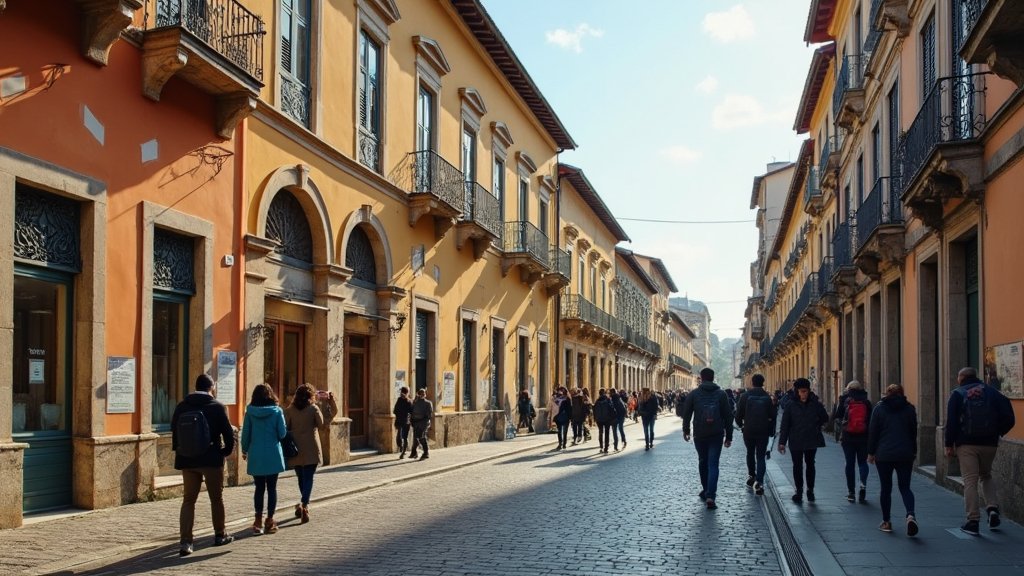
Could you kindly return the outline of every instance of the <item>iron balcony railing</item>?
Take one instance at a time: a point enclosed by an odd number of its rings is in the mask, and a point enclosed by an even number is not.
[[[776,303],[777,299],[777,284],[773,283],[768,296],[765,301],[765,310],[769,311],[773,309]]]
[[[818,300],[818,275],[813,273],[808,276],[794,305],[790,310],[785,319],[772,339],[772,346],[777,347],[785,340],[807,310],[811,302]]]
[[[898,194],[893,191],[888,177],[879,177],[857,212],[857,221],[858,251],[871,236],[877,228],[883,225],[898,224],[903,224],[902,205]]]
[[[841,268],[852,266],[852,243],[855,233],[855,217],[852,212],[848,217],[846,221],[842,222],[836,227],[832,242],[835,269],[833,273],[837,272]]]
[[[502,226],[499,203],[496,197],[479,184],[467,181],[464,185],[463,215],[459,218],[463,222],[474,222],[497,237],[501,237]]]
[[[358,134],[358,148],[359,162],[365,166],[379,173],[381,169],[380,156],[381,158],[381,149],[379,137],[366,129],[360,128]],[[434,154],[431,150],[425,153]],[[460,176],[459,180],[463,179],[460,172]],[[415,154],[420,154],[423,152],[416,152]],[[446,162],[438,157],[442,162]],[[457,204],[452,205],[457,207]]]
[[[805,207],[815,198],[820,198],[822,194],[820,185],[819,174],[819,168],[816,166],[811,166],[809,170],[806,183],[805,192]]]
[[[527,221],[505,222],[504,235],[504,252],[509,253],[527,253],[545,266],[550,267],[548,250],[549,244],[547,236],[533,224]]]
[[[964,45],[971,36],[975,27],[980,20],[981,17],[990,0],[959,0],[962,5],[960,9],[961,13],[963,32],[960,44],[962,45],[956,47],[958,51],[962,49]]]
[[[304,85],[293,79],[282,75],[281,78],[281,108],[287,114],[307,128],[310,126],[310,114],[311,92],[309,87]]]
[[[681,357],[673,353],[669,353],[669,361],[672,365],[681,367],[688,371],[692,371],[692,365],[687,361]]]
[[[236,0],[156,0],[155,28],[180,26],[261,83],[263,79],[263,39],[266,32],[263,20]]]
[[[562,319],[571,319],[586,322],[612,334],[621,335],[621,325],[610,315],[580,295],[574,294],[569,294],[562,297],[560,306]]]
[[[825,256],[822,260],[817,273],[817,294],[819,299],[830,293],[834,292],[833,284],[831,280],[834,273],[834,261],[832,256]]]
[[[901,164],[901,194],[914,182],[932,154],[940,144],[967,141],[977,138],[986,125],[984,102],[986,72],[940,78],[929,92],[911,126],[903,136],[898,154]]]
[[[840,59],[841,61],[839,72],[833,94],[833,112],[838,115],[844,95],[849,91],[863,88],[864,78],[864,55],[860,54],[848,55]]]
[[[831,154],[835,152],[833,148],[835,136],[833,135],[826,138],[821,151],[819,161],[819,175],[823,174],[827,169],[827,167]]]
[[[877,15],[884,0],[872,0],[871,7],[869,25],[869,31],[864,43],[864,52],[869,55],[874,52],[881,38],[883,31],[875,26]]]
[[[464,207],[465,195],[465,181],[462,172],[431,149],[408,153],[395,172],[394,184],[412,194],[432,194],[452,207],[460,210]]]
[[[555,246],[552,246],[549,251],[550,255],[549,260],[552,269],[564,278],[568,279],[571,278],[571,272],[572,264],[570,255],[565,251]]]

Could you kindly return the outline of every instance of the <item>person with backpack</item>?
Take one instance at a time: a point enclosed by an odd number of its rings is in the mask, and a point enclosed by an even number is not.
[[[536,411],[534,407],[528,390],[521,390],[517,404],[517,410],[519,415],[518,428],[527,428],[529,433],[535,432],[533,422],[536,415]]]
[[[857,500],[862,503],[866,501],[866,486],[869,470],[867,459],[867,447],[869,423],[873,407],[863,386],[859,381],[853,380],[848,383],[845,393],[840,397],[832,416],[832,424],[838,431],[839,440],[844,452],[845,460],[845,471],[848,490],[847,499],[851,503]],[[859,490],[855,497],[855,462],[858,467],[860,479]]]
[[[675,413],[677,417],[682,418],[683,414],[683,410],[685,403],[686,393],[680,390],[675,397],[675,401],[674,405]]]
[[[967,519],[961,530],[968,534],[979,536],[979,483],[985,500],[987,518],[990,529],[996,529],[1001,524],[998,495],[999,490],[997,480],[992,471],[1000,439],[1015,426],[1015,417],[1010,401],[999,391],[981,381],[973,367],[965,367],[958,372],[957,379],[959,387],[953,391],[948,399],[944,432],[945,454],[947,458],[958,457],[964,484],[964,500]]]
[[[687,394],[683,412],[683,440],[689,442],[691,438],[691,418],[693,423],[693,442],[698,455],[698,468],[702,489],[699,495],[705,503],[708,510],[717,509],[716,500],[719,471],[719,463],[722,447],[729,448],[732,443],[734,416],[725,392],[714,382],[715,372],[710,368],[705,368],[700,371],[701,382],[697,389]]]
[[[816,473],[815,462],[817,448],[826,446],[822,429],[829,419],[829,415],[817,396],[810,389],[810,381],[805,378],[797,378],[794,383],[796,398],[790,402],[784,410],[779,433],[779,452],[785,455],[787,443],[790,448],[795,492],[791,500],[801,504],[806,484],[806,497],[809,502],[815,502],[814,490]]]
[[[608,453],[610,431],[616,420],[615,410],[612,404],[612,402],[605,389],[601,388],[598,393],[598,397],[593,406],[593,414],[597,427],[600,453]]]
[[[748,473],[747,486],[753,488],[756,495],[764,495],[765,458],[770,437],[775,436],[777,411],[774,400],[763,388],[765,379],[762,374],[754,374],[751,379],[751,389],[740,396],[736,413],[736,423],[741,428],[746,449],[746,461]]]
[[[915,499],[910,487],[914,461],[917,453],[917,434],[918,426],[916,410],[907,400],[902,386],[898,384],[890,384],[886,389],[884,396],[875,408],[871,417],[868,444],[868,461],[876,466],[880,482],[880,504],[883,518],[879,528],[882,532],[892,533],[891,512],[892,473],[896,471],[897,483],[906,511],[906,528],[908,536],[914,536],[920,531],[915,515]]]
[[[235,539],[226,532],[226,517],[223,496],[225,458],[232,453],[235,445],[234,432],[225,407],[213,397],[214,382],[211,377],[201,373],[195,380],[195,392],[187,395],[176,407],[171,418],[172,448],[175,453],[174,467],[182,472],[184,494],[179,517],[180,546],[179,551],[180,556],[187,556],[193,552],[193,532],[195,507],[202,485],[205,480],[211,506],[213,527],[215,532],[214,545],[219,547],[230,543]]]
[[[618,393],[613,387],[609,391],[609,396],[615,415],[615,421],[613,422],[612,431],[613,445],[615,450],[619,451],[619,441],[621,438],[623,450],[626,446],[626,439],[624,429],[624,423],[627,416],[628,408],[627,409],[625,389]]]
[[[558,389],[558,391],[555,402],[554,415],[553,419],[557,427],[558,445],[555,450],[562,450],[566,449],[568,430],[571,421],[572,411],[572,402],[568,395],[567,387],[563,386]]]
[[[286,469],[281,441],[288,432],[283,412],[271,387],[266,384],[258,384],[253,389],[250,402],[246,409],[241,436],[242,458],[247,461],[247,473],[254,478],[254,505],[255,519],[252,529],[253,534],[275,534],[279,529],[273,517],[277,506],[277,483],[279,474]],[[264,502],[264,492],[266,496],[266,518],[263,520]]]
[[[654,429],[659,408],[659,402],[656,394],[652,392],[650,388],[642,388],[639,403],[637,409],[640,415],[644,434],[645,444],[645,450],[652,450],[655,436]]]

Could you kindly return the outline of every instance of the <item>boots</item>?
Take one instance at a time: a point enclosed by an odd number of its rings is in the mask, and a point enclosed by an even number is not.
[[[273,534],[278,532],[278,527],[274,519],[270,517],[267,517],[264,522],[264,534]]]
[[[304,505],[301,508],[301,515],[300,524],[304,524],[309,522],[310,517],[309,516],[308,506]]]
[[[263,534],[263,514],[256,514],[254,523],[252,526],[252,531],[254,535],[259,535]]]

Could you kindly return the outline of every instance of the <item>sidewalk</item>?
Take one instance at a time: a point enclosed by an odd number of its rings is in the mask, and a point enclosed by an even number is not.
[[[170,499],[60,516],[45,520],[27,517],[25,527],[0,531],[0,574],[47,574],[118,555],[178,542],[178,520],[181,498]],[[397,454],[382,454],[319,469],[315,478],[311,508],[322,502],[383,486],[424,477],[514,454],[555,447],[555,434],[528,434],[505,441],[494,441],[433,450],[426,461],[399,460]],[[251,484],[226,488],[224,494],[229,533],[235,533],[251,525],[253,488]],[[283,473],[278,486],[278,518],[290,517],[299,497],[294,473]],[[197,502],[195,532],[197,544],[204,547],[210,544],[212,532],[208,498],[202,494]]]
[[[962,497],[937,485],[929,477],[915,473],[910,484],[916,501],[916,517],[921,531],[914,539],[907,536],[905,530],[905,510],[894,480],[891,514],[894,532],[886,534],[877,529],[882,519],[879,503],[879,483],[876,468],[870,465],[866,503],[849,503],[846,499],[845,461],[841,447],[828,437],[827,446],[816,451],[816,502],[792,503],[792,462],[789,454],[782,455],[775,451],[768,465],[769,482],[792,534],[811,574],[887,574],[940,576],[978,574],[983,570],[986,576],[1024,574],[1024,528],[1004,518],[999,531],[990,531],[983,518],[980,537],[974,537],[961,532],[958,527],[965,521]],[[794,574],[800,573],[799,567],[794,567]]]

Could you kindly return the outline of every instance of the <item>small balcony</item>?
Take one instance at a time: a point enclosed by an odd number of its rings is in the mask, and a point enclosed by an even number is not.
[[[152,100],[159,101],[163,88],[170,79],[176,75],[216,98],[215,132],[222,138],[230,138],[239,122],[254,110],[263,84],[263,40],[266,32],[263,20],[235,0],[156,0],[151,29],[149,20],[142,36],[143,59],[142,68],[143,93]]]
[[[835,229],[832,242],[833,266],[831,279],[839,292],[845,296],[850,295],[856,286],[856,276],[857,270],[853,261],[853,250],[856,234],[856,215],[852,212],[845,221],[840,223]]]
[[[500,217],[500,211],[498,199],[479,184],[466,181],[464,185],[464,201],[462,213],[456,224],[456,247],[460,250],[469,241],[473,242],[474,259],[480,259],[493,242],[501,237],[502,223]]]
[[[543,277],[543,281],[547,289],[549,295],[553,295],[570,283],[572,265],[570,256],[567,252],[552,245],[549,252],[549,260],[551,268]]]
[[[843,141],[842,134],[838,133],[828,137],[822,150],[819,165],[819,186],[823,193],[834,190],[837,184]]]
[[[1020,88],[1024,83],[1024,50],[1020,40],[1024,33],[1024,3],[1019,0],[961,0],[962,6],[963,28],[968,31],[958,52],[968,62],[974,64],[987,64],[994,73],[1013,82]]]
[[[933,229],[941,229],[945,205],[951,199],[979,199],[984,187],[983,145],[978,138],[986,124],[984,96],[986,73],[940,78],[926,97],[918,114],[902,139],[897,154],[900,176],[896,182],[902,200],[921,221]]]
[[[890,186],[891,178],[883,177],[878,179],[857,211],[857,248],[854,258],[855,264],[865,274],[876,279],[885,266],[899,265],[904,255],[904,222],[903,209],[898,193]]]
[[[816,298],[811,301],[810,305],[816,309],[815,313],[823,318],[828,315],[838,313],[838,296],[835,290],[832,280],[835,271],[834,260],[833,256],[824,256],[816,274],[816,290],[815,294]]]
[[[764,337],[764,325],[760,322],[752,323],[750,328],[751,330],[751,338],[756,341],[761,341]]]
[[[669,363],[675,371],[686,373],[692,373],[692,364],[676,354],[670,353],[668,359]]]
[[[591,339],[609,342],[621,340],[625,329],[624,324],[578,294],[564,294],[560,301],[559,322],[564,328],[567,334],[573,335],[578,339],[586,340]]]
[[[805,187],[804,202],[804,211],[813,216],[820,214],[823,207],[823,197],[819,179],[819,169],[816,165],[809,168]]]
[[[833,110],[838,126],[851,130],[864,112],[864,70],[865,58],[863,54],[847,55],[836,62],[839,68],[833,95]]]
[[[513,266],[519,266],[521,278],[525,283],[532,284],[539,280],[542,276],[550,270],[549,253],[549,241],[546,235],[534,225],[527,221],[505,222],[503,241],[502,275],[506,276]]]
[[[873,7],[872,14],[874,27],[880,30],[896,30],[898,38],[905,38],[909,33],[911,23],[908,8],[909,0],[881,0],[879,8],[876,11]]]
[[[394,184],[409,193],[409,224],[414,227],[423,216],[433,217],[435,228],[435,236],[440,239],[451,227],[457,218],[461,217],[464,205],[466,188],[463,173],[432,150],[423,150],[408,154],[396,169],[391,180]]]

